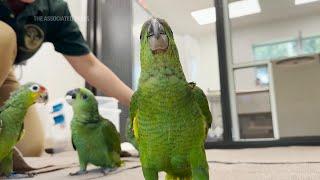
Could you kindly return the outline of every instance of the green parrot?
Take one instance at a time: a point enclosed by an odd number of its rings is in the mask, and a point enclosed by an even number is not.
[[[81,88],[72,90],[67,93],[67,102],[72,106],[74,114],[71,124],[72,138],[72,143],[75,150],[77,150],[80,163],[80,170],[75,173],[70,173],[70,175],[79,175],[87,173],[87,167],[88,163],[101,167],[102,173],[106,174],[112,171],[121,166],[120,153],[121,153],[120,140],[120,136],[115,127],[109,120],[105,119],[99,115],[98,104],[96,99],[92,92],[87,89]]]
[[[131,100],[130,113],[130,120],[127,126],[127,136],[130,142],[139,150],[143,173],[146,180],[158,180],[158,173],[162,171],[166,172],[166,180],[173,180],[182,179],[205,180],[209,179],[208,164],[206,158],[204,145],[207,135],[208,129],[211,126],[212,118],[206,96],[202,90],[193,83],[187,82],[180,63],[178,51],[174,39],[172,30],[164,20],[156,18],[152,18],[143,25],[140,37],[141,41],[141,50],[140,54],[141,62],[141,74],[138,89],[134,94]]]
[[[4,106],[0,108],[0,175],[4,175],[10,178],[19,178],[19,175],[13,173],[13,151],[14,147],[18,142],[22,138],[24,130],[24,118],[27,112],[29,107],[36,103],[46,103],[48,100],[48,94],[46,88],[45,88],[39,84],[30,82],[22,86],[16,91],[12,93],[9,99],[5,102]],[[26,176],[20,175],[22,179]]]

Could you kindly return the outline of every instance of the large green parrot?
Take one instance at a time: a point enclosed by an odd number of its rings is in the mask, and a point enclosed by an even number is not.
[[[158,180],[158,172],[163,171],[167,172],[166,179],[169,180],[185,179],[204,180],[209,179],[208,166],[206,158],[204,145],[208,130],[211,125],[212,117],[209,108],[207,99],[202,90],[193,83],[188,83],[184,75],[180,62],[177,48],[174,40],[173,33],[169,26],[163,19],[152,18],[143,25],[141,33],[141,74],[138,89],[134,94],[131,101],[130,114],[131,118],[128,124],[128,129],[127,136],[130,142],[139,150],[144,176],[146,180]]]
[[[70,173],[70,175],[79,175],[87,173],[87,165],[90,163],[97,166],[100,166],[103,174],[105,174],[116,169],[117,167],[121,166],[120,154],[121,150],[120,143],[120,136],[115,127],[109,120],[105,119],[99,115],[98,104],[93,93],[88,90],[84,88],[71,90],[67,94],[68,98],[67,99],[68,103],[72,106],[74,114],[71,124],[72,137],[72,141],[74,149],[77,150],[80,163],[80,170],[75,173]]]
[[[37,102],[42,103],[46,103],[48,100],[48,94],[46,89],[42,86],[36,83],[27,83],[19,88],[18,90],[12,93],[8,101],[6,101],[4,106],[0,108],[0,175],[4,175],[11,178],[17,178],[20,176],[17,174],[13,174],[13,149],[14,147],[22,137],[24,130],[24,118],[26,114],[29,107]],[[26,176],[20,175],[22,178]]]

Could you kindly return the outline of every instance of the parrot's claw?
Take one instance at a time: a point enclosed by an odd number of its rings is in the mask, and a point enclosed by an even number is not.
[[[112,172],[116,170],[118,168],[101,168],[101,173],[105,176]]]
[[[83,175],[88,173],[89,172],[85,170],[82,170],[78,171],[74,173],[69,173],[70,176],[74,176]]]
[[[22,174],[13,173],[5,178],[10,179],[18,179],[33,178],[34,176],[34,174],[30,173]]]

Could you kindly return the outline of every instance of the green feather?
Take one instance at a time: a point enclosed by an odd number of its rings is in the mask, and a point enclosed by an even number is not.
[[[212,114],[211,114],[207,98],[205,94],[204,93],[201,88],[197,87],[195,83],[189,83],[190,87],[191,88],[198,105],[199,105],[200,109],[201,109],[202,113],[205,117],[206,125],[206,131],[207,129],[206,135],[212,123]]]
[[[136,116],[138,112],[138,102],[137,97],[138,99],[138,94],[136,93],[134,93],[131,99],[130,111],[130,115],[129,119],[127,123],[127,127],[126,132],[127,132],[126,136],[128,141],[138,150],[138,145],[137,141],[134,136],[134,119]]]

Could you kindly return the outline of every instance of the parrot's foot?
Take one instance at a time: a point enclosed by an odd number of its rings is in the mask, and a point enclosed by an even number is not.
[[[101,168],[101,173],[105,176],[114,171],[118,169],[116,168]]]
[[[74,176],[83,175],[88,173],[89,172],[85,170],[82,170],[78,171],[74,173],[69,173],[70,176]]]
[[[22,174],[13,173],[5,178],[10,179],[20,179],[31,178],[35,177],[33,176],[35,175],[30,173]]]

